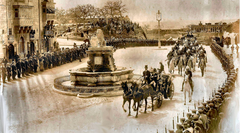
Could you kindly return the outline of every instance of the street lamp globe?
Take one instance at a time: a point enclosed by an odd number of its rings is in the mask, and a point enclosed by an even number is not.
[[[156,14],[156,19],[157,21],[161,21],[162,19],[162,15],[159,9],[158,12]]]

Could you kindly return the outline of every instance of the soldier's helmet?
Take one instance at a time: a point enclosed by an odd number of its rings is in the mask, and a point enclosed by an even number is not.
[[[212,103],[209,104],[210,107],[214,107],[214,104]]]
[[[200,110],[199,108],[198,113],[202,114],[204,112],[201,108]]]
[[[187,115],[188,118],[191,118],[192,114],[188,112]]]
[[[183,127],[183,125],[179,123],[177,123],[177,129],[182,129]]]
[[[193,120],[196,121],[199,119],[199,115],[195,114],[193,116]]]
[[[197,110],[193,109],[192,112],[194,114],[196,114]]]

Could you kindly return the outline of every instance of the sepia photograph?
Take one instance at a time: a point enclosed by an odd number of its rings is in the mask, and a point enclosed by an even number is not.
[[[240,0],[0,0],[0,133],[240,133],[240,78],[238,73],[240,64],[239,50],[240,42],[239,26],[240,14]]]

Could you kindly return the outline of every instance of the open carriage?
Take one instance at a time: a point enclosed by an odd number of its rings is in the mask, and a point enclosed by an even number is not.
[[[168,99],[172,100],[174,93],[174,85],[172,81],[172,77],[170,75],[164,74],[162,75],[162,79],[159,80],[159,85],[157,90],[159,90],[163,95],[165,99],[166,99],[170,98]]]

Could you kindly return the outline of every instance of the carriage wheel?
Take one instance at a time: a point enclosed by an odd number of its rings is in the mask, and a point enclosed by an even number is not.
[[[172,82],[169,90],[169,99],[172,100],[174,93],[174,84]]]

